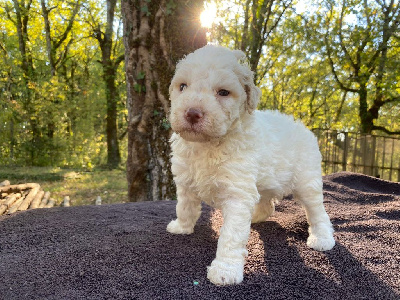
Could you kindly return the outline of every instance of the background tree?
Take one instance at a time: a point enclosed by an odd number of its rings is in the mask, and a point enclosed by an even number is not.
[[[310,127],[319,127],[333,129],[370,131],[380,130],[387,134],[398,133],[399,128],[393,120],[399,115],[398,94],[398,61],[395,57],[398,51],[399,4],[395,1],[327,1],[322,5],[306,1],[254,1],[248,0],[231,2],[218,1],[220,12],[218,22],[213,28],[211,38],[226,46],[243,49],[247,54],[249,63],[256,74],[256,83],[262,87],[263,95],[260,107],[278,109],[302,119]]]
[[[168,1],[163,0],[151,1],[144,0],[140,1],[124,0],[122,4],[122,12],[124,24],[124,34],[127,92],[127,100],[129,120],[127,172],[130,201],[158,200],[175,197],[175,192],[171,174],[169,157],[170,151],[168,140],[170,136],[170,126],[168,122],[169,100],[168,87],[173,75],[175,64],[185,54],[206,44],[205,31],[200,28],[199,17],[203,7],[203,2],[198,0],[184,1]]]
[[[292,5],[293,0],[250,0],[242,1],[218,1],[219,9],[219,17],[220,21],[215,28],[213,36],[221,45],[227,46],[236,49],[240,49],[246,53],[250,67],[255,73],[255,82],[259,83],[266,71],[267,66],[259,64],[261,59],[267,57],[271,50],[271,43],[281,23],[285,17],[287,12]]]
[[[4,109],[0,111],[0,145],[1,151],[0,164],[8,163],[23,165],[54,165],[68,167],[91,167],[105,164],[107,156],[107,140],[105,135],[107,127],[107,112],[106,85],[102,79],[102,65],[97,62],[102,60],[102,53],[97,40],[93,38],[93,29],[90,25],[91,17],[89,10],[103,25],[107,22],[106,2],[92,1],[87,0],[70,2],[55,0],[32,0],[28,1],[8,0],[0,0],[0,38],[1,52],[0,63],[2,72],[0,72],[0,104]],[[126,126],[126,111],[123,101],[117,101],[117,136],[123,139]],[[125,91],[123,68],[115,68],[114,87],[117,95],[125,96]],[[113,48],[110,58],[115,61],[115,57],[122,56],[122,37],[113,27]],[[121,20],[118,12],[114,20]],[[123,149],[126,144],[122,141]]]
[[[311,128],[348,129],[352,126],[343,120],[343,113],[348,110],[345,104],[346,96],[340,89],[331,88],[336,84],[331,77],[330,65],[320,51],[324,45],[317,33],[321,25],[321,19],[311,22],[309,16],[297,13],[295,8],[287,10],[269,44],[270,49],[267,55],[262,55],[260,64],[264,67],[260,80],[260,84],[263,88],[263,97],[260,108],[275,109],[285,113],[293,115]]]
[[[81,4],[79,0],[72,4],[72,8],[70,12],[64,8],[61,12],[60,9],[58,11],[63,19],[65,19],[66,27],[61,30],[52,28],[50,19],[49,14],[58,7],[59,4],[48,2],[50,4],[54,4],[57,6],[47,7],[46,0],[41,0],[41,7],[42,15],[44,20],[44,24],[46,37],[46,44],[48,59],[51,71],[51,75],[54,76],[56,75],[56,70],[57,66],[65,55],[68,50],[68,46],[74,40],[70,38],[69,42],[65,45],[64,53],[57,57],[57,51],[63,44],[67,39],[71,31],[77,14],[80,8]],[[58,37],[53,37],[52,30],[57,36]],[[59,26],[60,28],[60,24],[55,24]],[[71,15],[68,18],[67,15]]]
[[[121,157],[119,149],[118,132],[117,122],[119,94],[116,84],[118,68],[124,59],[124,57],[121,40],[119,34],[119,28],[116,33],[114,29],[115,23],[114,24],[116,9],[120,10],[116,0],[106,0],[106,16],[105,25],[99,17],[100,16],[94,14],[93,10],[89,7],[88,12],[90,18],[88,21],[93,31],[93,35],[98,42],[101,52],[101,58],[100,62],[103,70],[103,76],[102,76],[105,86],[105,92],[107,104],[106,132],[107,136],[107,163],[110,168],[117,168],[121,161]]]
[[[52,1],[48,1],[48,4],[54,4],[55,6],[48,8],[45,0],[41,0],[41,10],[43,18],[46,38],[46,45],[48,60],[50,68],[50,79],[56,75],[57,68],[59,65],[64,63],[68,53],[68,49],[73,40],[71,36],[66,44],[65,42],[69,36],[75,21],[75,19],[80,7],[80,1],[73,3],[71,9],[69,9],[68,5],[62,5],[62,9],[59,8],[56,12],[65,20],[66,26],[63,27],[62,24],[56,23],[52,29],[51,19],[55,19],[49,16],[50,12],[58,8],[59,3],[51,3]],[[55,117],[52,108],[46,113],[48,114],[47,121],[47,135],[50,140],[50,143],[52,143],[51,139],[53,139],[56,125]],[[58,104],[58,101],[54,99],[48,99],[52,102],[53,106]],[[62,45],[64,49],[58,53]],[[52,36],[56,34],[56,37]]]
[[[398,79],[400,75],[400,66],[398,60],[399,50],[399,44],[394,35],[400,31],[400,3],[396,1],[348,1],[344,0],[340,3],[327,2],[328,12],[326,19],[326,31],[325,36],[326,54],[335,80],[340,89],[348,93],[356,94],[358,98],[358,113],[360,121],[360,128],[362,133],[370,133],[375,130],[379,130],[389,134],[400,134],[400,131],[393,131],[384,126],[375,124],[380,115],[380,111],[386,107],[390,109],[394,105],[400,102]]]

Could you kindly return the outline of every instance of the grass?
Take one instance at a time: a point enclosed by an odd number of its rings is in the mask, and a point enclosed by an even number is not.
[[[94,170],[90,172],[82,170],[65,169],[50,167],[4,167],[0,166],[0,182],[4,180],[8,180],[13,184],[32,182],[39,183],[44,191],[51,191],[51,197],[55,199],[58,205],[61,203],[65,196],[69,196],[71,200],[71,205],[90,205],[95,203],[95,200],[99,195],[102,199],[102,204],[122,203],[127,201],[127,190],[126,171],[121,169],[113,170]]]

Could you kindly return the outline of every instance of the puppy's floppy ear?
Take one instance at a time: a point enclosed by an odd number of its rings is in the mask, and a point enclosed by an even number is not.
[[[240,66],[241,80],[244,86],[245,91],[247,96],[246,105],[246,110],[251,114],[257,107],[257,105],[261,96],[261,90],[253,83],[254,77],[253,73],[246,62],[246,56],[244,52],[240,50],[232,50],[233,54],[234,54],[238,61]]]
[[[246,57],[245,53],[243,51],[239,50],[232,50],[233,53],[238,60],[239,61],[241,61],[245,59]]]
[[[251,79],[249,83],[245,84],[245,91],[247,96],[246,105],[246,109],[249,114],[251,114],[257,107],[259,100],[261,96],[261,91],[253,82],[253,76],[251,76]]]

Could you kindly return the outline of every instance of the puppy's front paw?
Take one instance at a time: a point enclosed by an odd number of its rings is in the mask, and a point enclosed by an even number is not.
[[[313,249],[319,251],[325,251],[330,250],[334,247],[335,243],[335,241],[333,235],[333,229],[331,225],[329,224],[321,224],[318,226],[313,226],[309,228],[309,236],[307,240],[307,246],[308,246]]]
[[[244,266],[242,262],[227,262],[215,259],[212,263],[208,268],[208,272],[207,277],[211,282],[217,285],[227,285],[238,284],[242,282],[243,278]]]
[[[320,251],[325,251],[330,250],[334,247],[335,243],[333,236],[324,236],[310,235],[307,240],[307,246],[315,250]]]
[[[173,234],[190,234],[194,232],[193,227],[186,227],[182,226],[178,219],[171,221],[167,226],[167,231]]]

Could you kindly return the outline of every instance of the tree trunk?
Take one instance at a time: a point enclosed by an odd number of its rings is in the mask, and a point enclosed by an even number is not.
[[[124,34],[127,92],[128,120],[129,120],[127,174],[130,201],[137,201],[171,199],[175,197],[175,189],[170,168],[170,154],[169,139],[171,132],[168,120],[169,102],[168,87],[173,75],[176,62],[186,54],[206,44],[205,30],[201,29],[199,18],[203,5],[203,1],[197,0],[166,2],[165,0],[145,1],[123,0],[122,5],[122,10],[124,25]]]
[[[368,104],[367,100],[368,94],[366,85],[361,83],[360,86],[358,93],[359,99],[359,114],[361,129],[361,133],[368,134],[370,134],[372,130],[373,124],[373,120],[372,120],[368,111]]]
[[[244,19],[242,31],[237,31],[242,33],[240,47],[242,51],[246,52],[251,70],[254,72],[254,81],[257,83],[263,78],[262,73],[258,67],[263,51],[263,47],[267,45],[279,23],[280,23],[285,12],[292,4],[292,0],[285,1],[269,0],[264,0],[260,1],[256,0],[246,0],[244,11]]]
[[[113,66],[103,65],[104,79],[106,86],[107,117],[106,124],[107,146],[107,162],[108,166],[112,168],[116,168],[119,164],[121,160],[119,148],[117,129],[117,103],[118,97],[116,88],[115,84],[116,76],[116,70]]]
[[[19,50],[21,54],[21,65],[23,73],[22,77],[26,88],[22,92],[24,93],[22,105],[27,114],[32,134],[32,137],[30,145],[30,161],[27,162],[33,165],[36,161],[36,159],[40,154],[42,145],[41,140],[41,129],[36,118],[37,113],[33,103],[37,97],[36,92],[32,89],[29,88],[30,84],[35,81],[35,71],[32,57],[31,50],[28,46],[29,37],[28,36],[28,31],[29,13],[31,8],[32,0],[26,1],[28,2],[13,0],[15,15],[15,21],[10,15],[11,7],[6,6],[8,17],[14,24],[17,30],[19,46]]]
[[[100,28],[100,24],[95,24],[94,37],[98,40],[101,50],[102,55],[103,79],[105,86],[107,109],[106,131],[107,139],[107,165],[111,168],[117,168],[121,160],[119,148],[117,118],[118,110],[117,105],[119,96],[115,85],[117,70],[120,63],[125,57],[122,55],[112,59],[113,49],[113,31],[115,11],[117,0],[107,0],[107,20],[105,32],[102,32]]]
[[[57,51],[62,47],[63,43],[68,37],[71,31],[77,14],[80,8],[80,0],[75,2],[71,17],[67,20],[65,20],[67,25],[63,33],[56,38],[52,37],[51,30],[51,26],[49,16],[49,14],[54,7],[48,8],[45,0],[41,0],[41,6],[42,14],[44,22],[44,26],[46,39],[46,48],[50,66],[50,73],[51,77],[55,77],[57,70],[57,66],[64,61],[62,61],[63,54],[60,54],[60,58],[57,58]],[[47,129],[47,135],[51,142],[52,141],[56,128],[55,116],[51,109],[46,113],[48,114]],[[64,56],[68,51],[69,42],[64,48]],[[58,102],[56,100],[50,99],[53,104]]]

